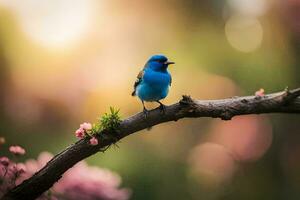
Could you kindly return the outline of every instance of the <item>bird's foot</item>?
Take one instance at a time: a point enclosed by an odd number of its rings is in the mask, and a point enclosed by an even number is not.
[[[164,104],[160,104],[159,108],[162,114],[165,114],[166,112],[166,106]]]
[[[147,119],[149,114],[149,112],[145,107],[143,110],[144,118]]]

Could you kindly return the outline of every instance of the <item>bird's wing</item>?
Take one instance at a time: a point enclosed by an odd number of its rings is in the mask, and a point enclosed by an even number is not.
[[[144,74],[144,70],[145,69],[141,70],[137,76],[137,79],[134,84],[134,90],[131,95],[134,96],[136,95],[136,88],[141,82]]]
[[[172,82],[172,77],[170,75],[170,81],[169,85],[171,86]]]

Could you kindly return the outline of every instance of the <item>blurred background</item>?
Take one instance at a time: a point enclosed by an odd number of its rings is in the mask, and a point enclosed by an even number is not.
[[[215,99],[241,95],[252,95],[260,88],[264,88],[267,93],[282,90],[287,86],[294,88],[300,86],[300,0],[154,0],[150,1],[92,0],[0,0],[0,136],[5,137],[7,142],[0,150],[2,155],[7,155],[6,147],[14,143],[23,146],[27,151],[25,158],[36,158],[40,152],[47,151],[56,154],[75,141],[74,132],[82,121],[94,122],[112,106],[119,108],[123,119],[142,110],[142,106],[138,99],[131,97],[132,86],[139,71],[152,54],[163,53],[177,64],[169,68],[173,76],[173,83],[168,97],[163,101],[167,105],[179,100],[182,94],[188,94],[197,99]],[[124,139],[117,145],[121,148],[112,147],[104,154],[100,153],[86,160],[89,164],[108,168],[120,174],[123,180],[123,185],[133,190],[132,199],[186,199],[230,200],[239,199],[273,199],[300,199],[300,117],[296,115],[278,114],[235,117],[231,122],[205,118],[197,119],[185,119],[175,123],[171,122],[154,127],[149,131],[145,130]],[[147,104],[149,109],[158,105]]]

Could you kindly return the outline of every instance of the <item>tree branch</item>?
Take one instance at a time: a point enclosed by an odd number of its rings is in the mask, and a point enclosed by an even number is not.
[[[43,168],[21,184],[7,193],[2,199],[34,199],[50,188],[56,182],[62,177],[63,173],[80,161],[100,151],[104,148],[133,133],[158,124],[170,121],[176,121],[182,118],[188,118],[207,117],[220,118],[224,120],[228,120],[237,115],[271,113],[300,113],[300,88],[292,90],[288,90],[263,96],[255,96],[235,97],[219,100],[194,100],[188,96],[184,96],[179,102],[166,107],[165,113],[163,115],[158,108],[150,111],[146,120],[143,113],[139,113],[122,121],[118,129],[115,133],[105,130],[100,134],[111,135],[115,135],[115,140],[111,137],[99,138],[99,144],[95,146],[90,145],[88,138],[79,140],[74,144],[70,146],[57,155],[51,160]]]

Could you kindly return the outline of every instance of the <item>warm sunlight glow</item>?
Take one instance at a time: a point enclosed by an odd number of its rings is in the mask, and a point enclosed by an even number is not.
[[[264,14],[267,10],[268,8],[268,4],[267,0],[227,0],[229,7],[234,11],[240,14],[252,16],[260,16]]]
[[[57,48],[67,47],[77,42],[89,30],[93,17],[95,5],[95,0],[47,0],[43,1],[35,0],[23,1],[19,2],[15,1],[6,1],[6,5],[16,14],[23,30],[28,36],[32,40],[46,47]]]

